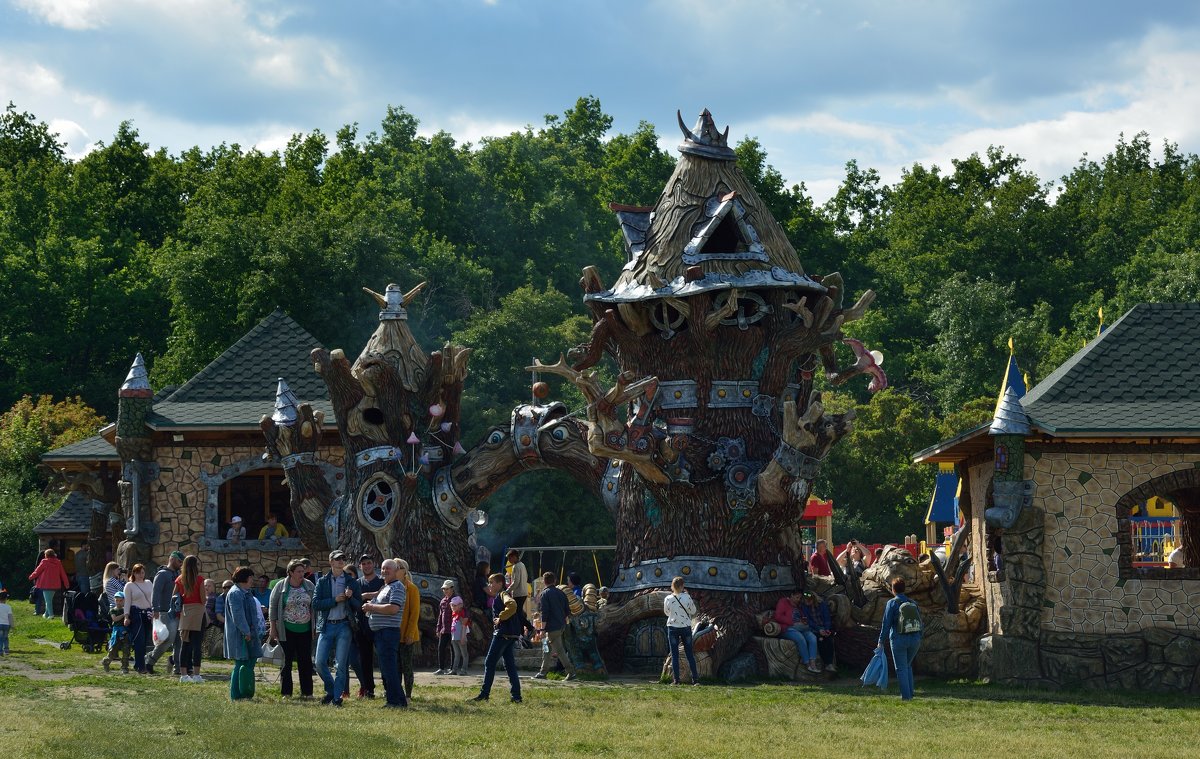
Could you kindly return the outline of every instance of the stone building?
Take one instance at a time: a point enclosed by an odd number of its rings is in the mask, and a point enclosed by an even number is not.
[[[918,453],[916,462],[953,463],[962,482],[959,504],[970,531],[972,557],[987,603],[988,629],[980,643],[979,674],[999,682],[1026,685],[1142,688],[1200,692],[1200,389],[1193,366],[1200,343],[1200,304],[1138,304],[1022,397],[1010,382],[1003,388],[993,422]],[[1168,567],[1136,543],[1138,515],[1165,502],[1175,509],[1171,540],[1183,545],[1186,567]]]
[[[64,537],[72,547],[85,537],[93,543],[91,571],[99,572],[107,555],[117,555],[124,543],[130,557],[118,556],[118,561],[163,563],[172,549],[199,555],[204,574],[223,579],[237,566],[246,565],[258,572],[280,577],[288,559],[308,553],[292,527],[288,493],[280,465],[265,459],[260,417],[271,414],[279,377],[292,377],[294,394],[331,416],[326,388],[309,364],[309,352],[320,343],[282,311],[276,310],[184,384],[150,393],[140,355],[121,390],[118,421],[100,430],[98,435],[43,455],[43,463],[63,473],[71,489],[61,508],[38,528],[43,541]],[[335,494],[341,491],[341,445],[331,424],[320,463]],[[289,537],[258,539],[270,513],[289,530]],[[247,539],[227,540],[232,517],[241,517]],[[135,490],[144,495],[132,509]]]

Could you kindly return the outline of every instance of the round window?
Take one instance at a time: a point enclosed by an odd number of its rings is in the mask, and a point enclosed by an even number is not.
[[[361,488],[360,505],[361,512],[366,522],[373,527],[383,527],[390,521],[398,504],[399,494],[399,488],[396,482],[386,475],[378,474],[368,480]]]

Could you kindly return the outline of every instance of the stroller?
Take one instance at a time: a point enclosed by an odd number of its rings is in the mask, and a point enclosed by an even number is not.
[[[91,592],[68,591],[65,596],[63,615],[64,621],[72,631],[73,639],[60,644],[60,649],[64,650],[69,649],[73,642],[79,643],[87,654],[107,651],[111,625],[107,614],[102,613],[100,600],[97,593]]]

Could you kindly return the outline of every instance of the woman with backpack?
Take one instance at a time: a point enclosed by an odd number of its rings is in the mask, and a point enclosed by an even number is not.
[[[882,650],[885,637],[889,638],[890,646],[900,688],[902,700],[912,700],[914,693],[912,662],[916,655],[921,643],[923,626],[918,605],[905,595],[906,586],[903,578],[897,578],[892,581],[891,586],[894,597],[886,603],[877,649]]]

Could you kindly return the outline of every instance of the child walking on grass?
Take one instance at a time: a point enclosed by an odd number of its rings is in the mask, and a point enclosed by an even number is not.
[[[110,669],[111,664],[120,658],[123,673],[128,673],[128,668],[131,644],[127,631],[123,623],[124,617],[125,595],[123,591],[118,591],[114,594],[113,605],[109,611],[112,622],[112,626],[109,639],[109,649],[101,663],[107,673]]]
[[[460,596],[454,596],[451,600],[452,619],[451,624],[451,643],[453,654],[451,673],[458,675],[466,675],[469,661],[467,646],[467,637],[469,633],[470,623],[469,617],[466,612],[463,600]]]
[[[10,653],[9,644],[9,635],[14,623],[13,611],[11,607],[8,603],[8,595],[7,591],[0,590],[0,655],[6,656]]]

